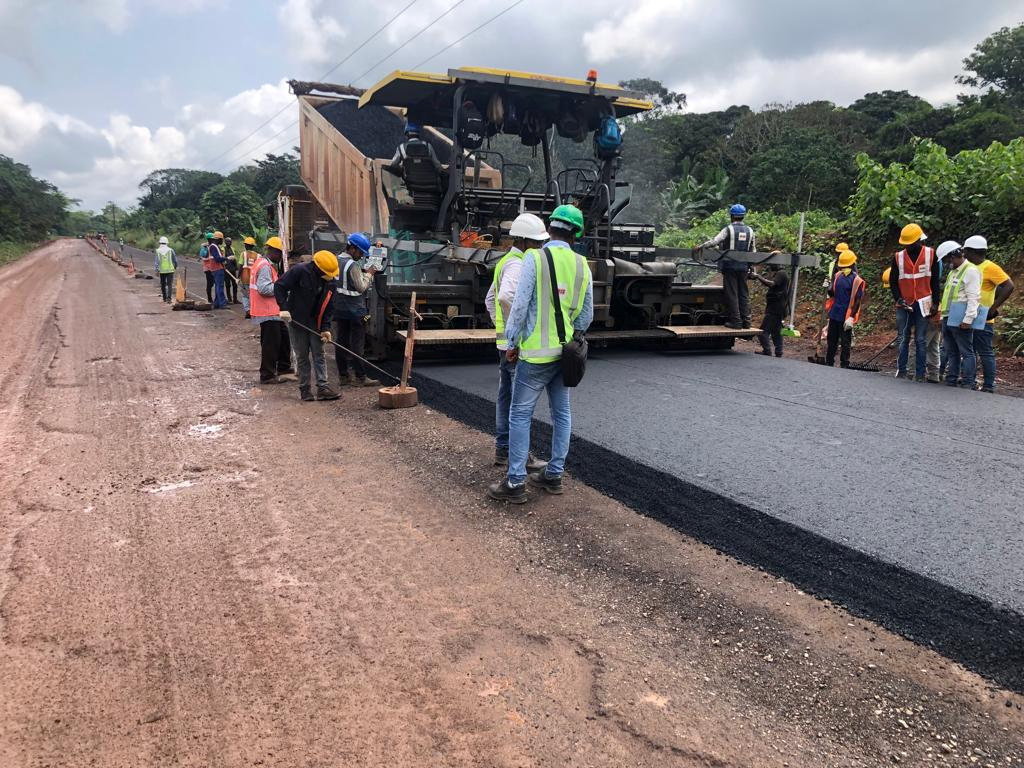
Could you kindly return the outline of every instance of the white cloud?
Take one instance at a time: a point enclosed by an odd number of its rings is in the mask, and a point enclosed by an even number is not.
[[[278,18],[284,29],[287,44],[296,54],[300,62],[313,66],[320,67],[337,60],[340,45],[348,35],[348,31],[332,16],[327,14],[318,15],[322,0],[286,0],[278,11]]]

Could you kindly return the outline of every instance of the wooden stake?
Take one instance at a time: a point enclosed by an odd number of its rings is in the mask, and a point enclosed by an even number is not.
[[[381,408],[390,409],[411,407],[418,404],[418,394],[416,389],[407,385],[411,370],[414,351],[416,322],[419,316],[416,310],[416,295],[414,291],[410,298],[409,324],[407,332],[402,372],[399,387],[382,387],[378,393],[378,401]]]

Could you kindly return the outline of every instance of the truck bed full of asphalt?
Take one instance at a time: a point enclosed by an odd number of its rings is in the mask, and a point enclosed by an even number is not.
[[[1024,690],[1024,506],[1020,497],[1024,472],[1024,404],[1021,400],[771,358],[735,353],[685,355],[604,352],[589,362],[586,379],[573,394],[573,443],[567,467],[575,476],[646,515],[654,517],[745,562],[761,567],[937,650],[1014,690]],[[426,403],[484,431],[492,431],[497,370],[490,364],[419,365],[414,382]],[[546,402],[542,399],[535,420],[534,445],[545,456],[550,435]]]

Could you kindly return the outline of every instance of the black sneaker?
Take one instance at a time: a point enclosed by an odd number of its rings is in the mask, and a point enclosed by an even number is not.
[[[765,356],[771,356],[771,353],[767,350],[756,350],[754,354]]]
[[[743,329],[743,323],[730,321],[725,323],[724,322],[724,327],[732,329]]]
[[[994,388],[982,386],[979,391],[985,393],[990,393],[990,394],[994,393]]]
[[[528,500],[525,484],[517,486],[510,486],[506,477],[501,482],[490,485],[487,494],[492,500],[505,501],[515,504],[525,504]]]
[[[306,402],[310,402],[316,399],[312,393],[309,388],[300,388],[300,400]]]
[[[316,395],[316,399],[320,401],[330,401],[339,399],[340,394],[332,389],[328,386],[318,387]]]
[[[528,473],[528,480],[531,484],[541,488],[550,494],[557,495],[561,495],[563,492],[561,477],[556,478],[552,478],[547,475],[545,470]]]

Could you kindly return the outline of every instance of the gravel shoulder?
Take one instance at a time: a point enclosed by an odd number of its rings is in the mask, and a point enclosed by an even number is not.
[[[0,357],[0,621],[0,766],[755,766],[1024,765],[1024,702],[945,659],[641,516],[570,478],[565,496],[536,499],[523,509],[484,502],[482,488],[493,476],[489,438],[424,407],[395,413],[376,410],[374,392],[347,389],[340,403],[299,404],[294,386],[255,387],[257,347],[251,326],[232,313],[170,313],[152,281],[134,280],[77,241],[59,241],[0,271],[0,305],[12,333]]]

